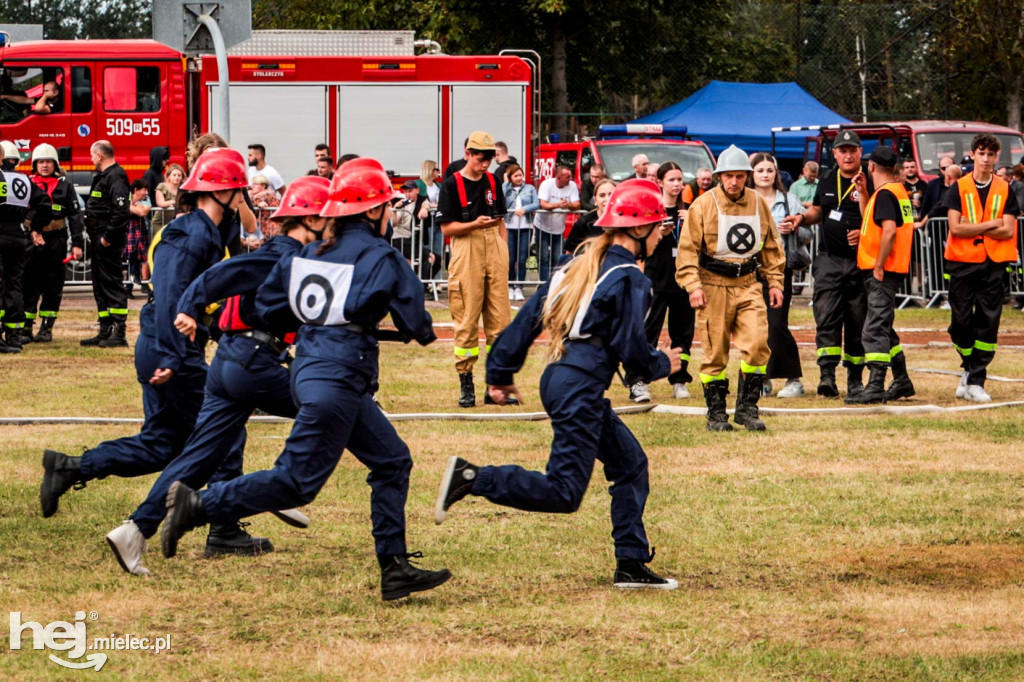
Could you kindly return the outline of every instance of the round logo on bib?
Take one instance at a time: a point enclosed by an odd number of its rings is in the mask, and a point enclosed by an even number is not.
[[[729,230],[726,236],[726,243],[729,249],[734,252],[740,254],[744,254],[753,250],[756,244],[756,237],[754,229],[751,225],[744,223],[739,223],[732,226]]]
[[[327,318],[334,296],[334,291],[329,281],[323,276],[316,274],[310,274],[301,281],[295,303],[297,308],[306,322],[312,324],[322,324]]]

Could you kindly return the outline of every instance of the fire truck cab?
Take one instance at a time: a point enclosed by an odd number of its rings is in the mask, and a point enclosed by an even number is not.
[[[578,185],[593,164],[603,164],[609,177],[617,182],[633,176],[632,159],[635,154],[645,154],[651,164],[658,165],[667,161],[675,161],[682,168],[685,181],[695,179],[697,170],[703,167],[714,169],[714,159],[709,149],[703,142],[686,139],[686,126],[663,126],[659,124],[600,125],[597,137],[570,142],[553,141],[540,145],[537,150],[534,170],[535,182],[539,184],[542,180],[553,176],[556,166],[566,166],[572,170],[574,179]]]
[[[249,144],[263,144],[268,160],[288,182],[314,168],[314,145],[326,142],[337,157],[347,153],[376,156],[396,178],[420,176],[423,160],[435,160],[441,168],[463,155],[463,139],[480,128],[507,143],[511,154],[531,164],[531,136],[540,115],[531,98],[538,78],[533,61],[509,54],[489,56],[416,55],[412,31],[255,31],[253,37],[228,50],[231,144],[244,153]],[[101,138],[113,142],[117,159],[132,178],[141,176],[149,165],[149,151],[156,146],[169,146],[172,160],[183,164],[187,142],[193,132],[216,131],[220,121],[217,65],[214,56],[189,58],[153,40],[83,40],[75,41],[37,41],[0,45],[0,138],[15,141],[27,169],[32,148],[43,142],[51,143],[76,184],[88,186],[91,172],[90,145]],[[49,81],[61,92],[50,113],[33,113],[32,107]]]

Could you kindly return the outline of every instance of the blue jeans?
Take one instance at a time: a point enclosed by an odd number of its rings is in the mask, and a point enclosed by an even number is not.
[[[546,473],[530,471],[516,465],[481,467],[472,489],[472,494],[482,496],[494,503],[527,511],[555,513],[573,513],[579,508],[591,478],[595,460],[602,461],[606,480],[610,482],[612,534],[616,557],[648,561],[651,557],[643,520],[644,510],[649,491],[648,460],[641,446],[604,397],[606,383],[579,369],[555,363],[547,366],[541,378],[540,390],[543,406],[551,418],[553,437]]]
[[[548,281],[550,272],[553,267],[557,265],[562,254],[563,238],[563,234],[550,234],[542,231],[538,231],[538,254],[539,276],[541,282]]]
[[[526,280],[526,262],[529,255],[529,248],[531,239],[532,228],[523,229],[508,229],[509,262],[509,282],[520,282]]]

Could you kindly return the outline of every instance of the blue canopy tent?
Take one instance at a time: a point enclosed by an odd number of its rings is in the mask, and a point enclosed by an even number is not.
[[[771,150],[771,128],[781,126],[799,126],[849,123],[850,121],[827,108],[795,83],[758,84],[713,81],[682,101],[664,109],[631,122],[645,124],[685,125],[690,136],[706,143],[716,156],[730,144],[734,144],[748,152],[767,151]],[[805,138],[814,133],[805,132],[777,133],[775,150],[778,158],[803,159]]]

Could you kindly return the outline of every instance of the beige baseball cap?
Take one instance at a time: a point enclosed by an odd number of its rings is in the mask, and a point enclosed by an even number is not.
[[[494,138],[486,132],[482,131],[474,131],[469,137],[467,148],[472,150],[481,151],[492,151],[496,150]]]

